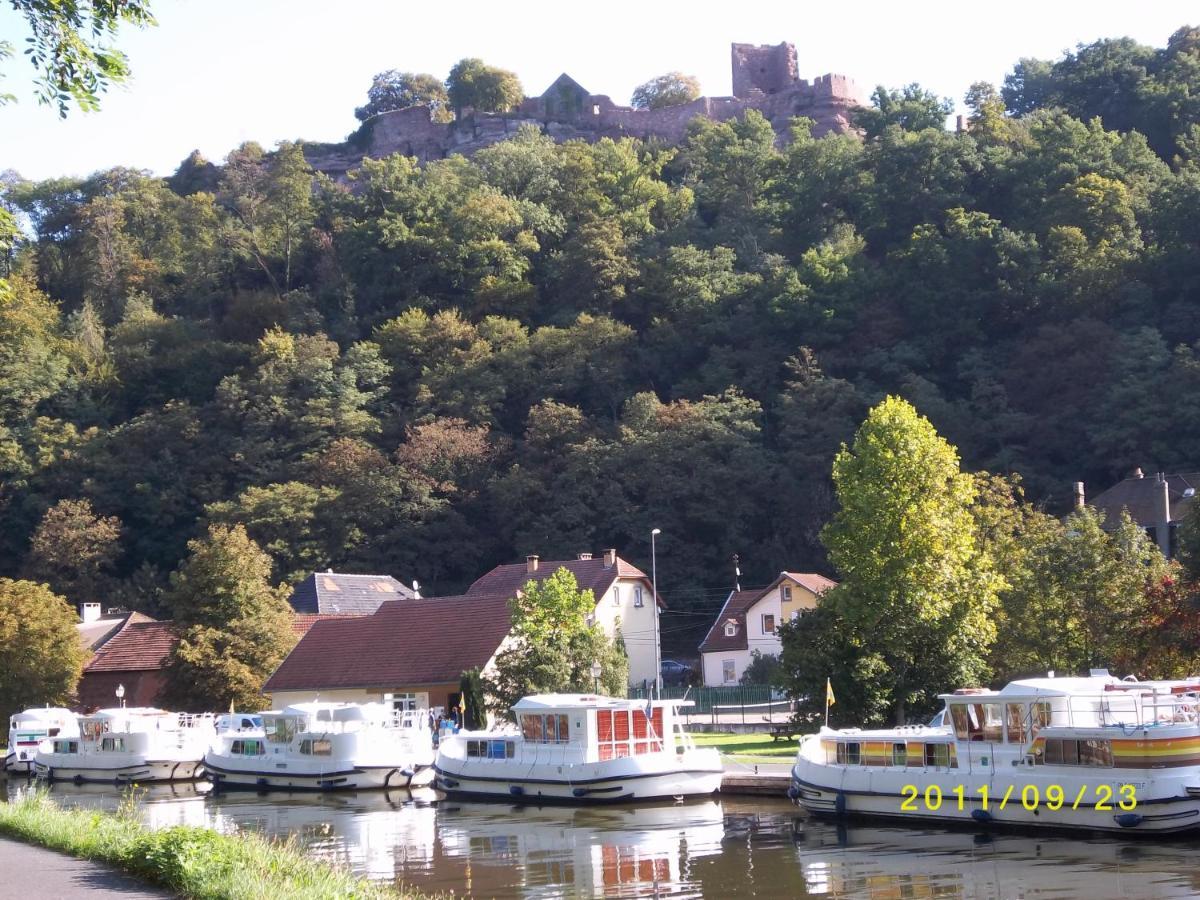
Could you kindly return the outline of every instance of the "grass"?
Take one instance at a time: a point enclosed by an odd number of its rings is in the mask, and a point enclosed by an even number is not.
[[[337,867],[308,858],[294,844],[273,842],[253,835],[228,836],[206,828],[183,826],[151,831],[136,819],[136,798],[131,794],[115,814],[86,810],[65,810],[54,803],[45,791],[33,789],[9,803],[0,803],[0,834],[79,857],[107,863],[185,897],[201,900],[254,900],[268,896],[314,900],[328,898],[364,900],[416,900],[422,895],[403,892],[360,879]]]
[[[738,762],[767,763],[788,763],[794,759],[798,750],[799,742],[797,738],[773,740],[769,734],[692,733],[692,737],[697,746],[706,746],[717,747],[721,755]]]

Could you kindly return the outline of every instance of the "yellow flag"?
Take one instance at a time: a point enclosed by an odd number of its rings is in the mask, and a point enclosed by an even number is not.
[[[834,704],[836,702],[830,679],[827,677],[826,704],[827,707]]]

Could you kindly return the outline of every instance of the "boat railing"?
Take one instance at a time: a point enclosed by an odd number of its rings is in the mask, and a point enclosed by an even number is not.
[[[1144,728],[1197,723],[1200,710],[1200,699],[1194,691],[1178,693],[1169,689],[1139,687],[1132,685],[1093,694],[1074,694],[1066,696],[1066,726],[1078,728],[1101,727]],[[1060,724],[1054,710],[1052,705],[1051,725]]]

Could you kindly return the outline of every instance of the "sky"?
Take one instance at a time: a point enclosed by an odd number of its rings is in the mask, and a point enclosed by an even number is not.
[[[972,81],[1000,82],[1020,57],[1058,58],[1067,49],[1105,37],[1127,36],[1160,47],[1179,26],[1200,23],[1200,5],[1170,0],[1134,3],[1105,0],[1011,0],[1004,4],[957,2],[830,2],[739,0],[727,4],[614,0],[594,4],[511,0],[507,3],[467,1],[415,4],[386,0],[153,0],[157,28],[121,30],[119,44],[130,60],[134,78],[105,95],[99,113],[72,112],[66,120],[33,99],[29,65],[19,53],[26,37],[24,22],[7,3],[0,4],[0,37],[19,49],[16,57],[3,63],[1,87],[20,102],[0,108],[0,172],[11,169],[30,179],[86,174],[120,164],[168,175],[194,148],[215,161],[250,139],[269,147],[282,140],[339,141],[357,126],[352,110],[363,103],[373,75],[388,68],[445,75],[457,60],[471,55],[516,72],[530,95],[538,95],[564,70],[592,92],[626,103],[634,86],[672,69],[699,76],[705,95],[730,93],[729,43],[795,43],[802,79],[830,72],[848,75],[869,91],[876,83],[895,88],[913,81],[959,103]]]

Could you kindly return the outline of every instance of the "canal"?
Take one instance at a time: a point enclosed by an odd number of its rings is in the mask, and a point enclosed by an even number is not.
[[[984,835],[964,832],[830,824],[803,818],[786,801],[735,797],[652,807],[542,808],[449,801],[431,790],[340,795],[244,794],[211,795],[204,784],[146,788],[141,805],[143,819],[154,828],[185,824],[292,838],[314,856],[341,863],[370,878],[457,896],[515,898],[668,896],[672,897],[1029,898],[1188,897],[1200,893],[1199,842],[1138,842],[1017,834]],[[112,786],[58,784],[51,793],[62,805],[116,809],[122,794]],[[6,788],[11,792],[25,783],[13,781]]]

